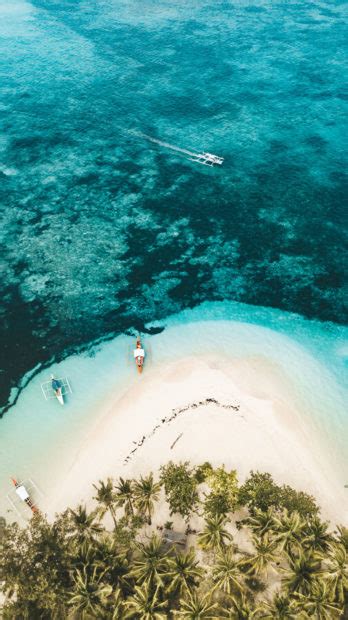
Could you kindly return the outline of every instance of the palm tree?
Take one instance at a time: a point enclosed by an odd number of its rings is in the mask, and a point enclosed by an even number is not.
[[[302,542],[304,537],[304,532],[305,524],[299,513],[295,512],[289,514],[286,510],[281,517],[274,517],[274,522],[276,534],[275,539],[280,546],[281,549],[288,553],[299,550],[302,546]]]
[[[275,525],[274,518],[274,509],[271,507],[265,512],[259,509],[255,509],[252,515],[243,521],[254,533],[260,536],[264,536],[266,534],[270,535],[270,533],[274,532]]]
[[[161,539],[157,535],[153,534],[151,538],[147,544],[143,543],[137,543],[137,547],[139,555],[133,560],[132,569],[129,573],[130,577],[134,578],[137,582],[150,584],[152,586],[164,586],[164,577],[168,570],[168,565],[167,560],[168,552],[163,552],[163,544]]]
[[[85,567],[81,570],[78,569],[73,577],[74,583],[74,588],[71,594],[69,603],[75,612],[80,612],[82,617],[90,615],[93,617],[102,617],[104,613],[106,600],[108,596],[112,593],[112,587],[103,582],[104,573],[97,574],[96,567],[89,576]]]
[[[168,617],[164,610],[167,606],[167,601],[161,601],[159,595],[159,587],[152,593],[150,583],[145,583],[141,586],[136,586],[134,594],[130,597],[127,600],[124,604],[126,611],[124,618],[135,618],[138,620],[166,620]]]
[[[170,580],[170,584],[168,588],[168,592],[179,592],[180,596],[183,596],[187,591],[191,591],[197,586],[196,579],[199,579],[203,576],[204,570],[198,566],[198,562],[195,558],[195,553],[193,549],[191,549],[185,553],[180,553],[176,552],[174,556],[168,559],[168,569],[166,575]]]
[[[270,540],[268,536],[266,535],[259,539],[256,535],[252,537],[252,541],[255,548],[255,553],[241,563],[246,566],[248,572],[258,575],[263,573],[267,574],[269,564],[276,562],[279,556],[278,551],[277,553],[278,546],[277,542]]]
[[[244,593],[242,593],[241,596],[230,596],[230,603],[227,608],[223,609],[224,615],[218,617],[233,620],[251,620],[256,617],[260,609],[259,607],[255,608],[251,604]]]
[[[85,506],[79,505],[75,511],[70,509],[71,522],[70,529],[73,538],[80,544],[86,541],[94,542],[99,537],[103,529],[98,518],[98,510],[88,513]]]
[[[133,503],[134,493],[132,481],[128,479],[124,480],[121,476],[117,485],[116,486],[116,500],[118,505],[124,508],[126,516],[134,516],[134,510]]]
[[[303,543],[306,549],[309,549],[315,552],[318,552],[326,554],[330,547],[333,541],[333,537],[328,531],[328,522],[322,522],[317,516],[310,521],[308,525],[305,529],[305,537]]]
[[[116,588],[113,593],[112,598],[110,602],[110,606],[111,610],[110,620],[122,620],[124,617],[123,610],[124,612],[124,600],[120,589]]]
[[[92,567],[95,561],[96,557],[96,551],[95,546],[88,541],[85,541],[77,546],[77,550],[73,558],[73,565],[78,568],[85,568]]]
[[[205,519],[205,528],[198,536],[199,545],[204,549],[209,550],[222,550],[225,546],[227,541],[232,541],[232,536],[224,527],[226,521],[226,517],[222,515],[214,515]]]
[[[312,618],[316,620],[332,620],[341,616],[343,609],[336,604],[332,599],[331,593],[327,583],[323,581],[313,583],[310,594],[305,595],[300,593],[296,594],[298,599],[303,602],[303,608],[307,613],[309,618]]]
[[[151,517],[154,511],[154,502],[158,500],[159,494],[161,487],[159,483],[155,483],[153,478],[153,474],[151,473],[146,477],[141,476],[139,481],[134,481],[134,494],[136,506],[140,514],[148,514],[148,522],[151,526]]]
[[[300,555],[294,557],[290,556],[288,557],[289,567],[288,569],[282,569],[285,573],[282,582],[289,592],[300,593],[304,595],[310,595],[313,585],[320,577],[322,573],[320,561],[316,555],[312,553],[306,553],[300,552]]]
[[[104,571],[109,583],[119,586],[122,590],[122,592],[128,592],[130,587],[128,578],[129,564],[127,557],[127,551],[118,548],[116,541],[108,536],[105,536],[98,541],[96,548],[96,557],[93,564]]]
[[[343,526],[338,526],[336,535],[339,543],[343,545],[345,548],[347,552],[348,550],[348,528]]]
[[[276,592],[271,602],[265,601],[261,606],[260,617],[263,620],[295,620],[299,618],[299,608],[294,599],[287,594],[279,592]]]
[[[188,591],[185,599],[180,599],[180,609],[173,613],[184,620],[209,620],[213,619],[215,620],[221,616],[217,616],[217,603],[212,602],[210,593],[203,596],[199,595],[195,590],[194,592]]]
[[[221,589],[224,593],[230,594],[234,591],[242,591],[244,586],[239,567],[239,563],[235,557],[231,547],[222,550],[218,556],[216,562],[213,567],[212,573],[212,577],[214,584],[214,589]]]
[[[327,577],[334,600],[340,604],[344,603],[346,592],[348,592],[348,553],[345,547],[340,544],[332,546],[329,556],[329,562],[325,569],[325,576]]]
[[[97,495],[92,499],[96,499],[100,506],[99,508],[101,519],[105,514],[109,510],[115,526],[117,525],[115,509],[115,497],[113,487],[113,483],[111,478],[107,478],[107,482],[99,481],[99,486],[92,484],[97,491]]]

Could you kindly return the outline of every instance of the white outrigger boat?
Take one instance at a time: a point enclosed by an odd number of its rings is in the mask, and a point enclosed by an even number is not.
[[[15,491],[19,498],[27,504],[32,511],[33,512],[37,512],[38,510],[36,506],[31,498],[27,489],[24,485],[23,483],[19,483],[16,479],[12,478],[12,482],[15,488]]]
[[[22,482],[18,482],[15,478],[11,478],[12,483],[14,487],[13,491],[6,495],[8,501],[11,507],[16,513],[20,518],[25,518],[25,515],[21,513],[20,506],[23,502],[30,508],[33,513],[40,512],[33,498],[33,493],[36,497],[38,495],[42,496],[41,492],[35,483],[30,479]]]
[[[207,152],[204,152],[199,154],[195,154],[191,157],[189,159],[194,162],[211,167],[213,167],[216,165],[222,165],[224,160],[224,158],[218,156]]]
[[[191,161],[205,165],[211,167],[218,165],[222,165],[224,161],[224,158],[207,152],[198,153],[184,148],[179,147],[173,144],[163,141],[151,136],[145,134],[141,132],[135,132],[131,131],[133,134],[143,138],[161,146],[172,150],[185,156]]]
[[[45,382],[41,384],[41,387],[45,400],[48,400],[53,398],[57,398],[58,402],[62,405],[64,405],[64,396],[67,394],[72,393],[72,390],[69,381],[66,377],[57,379],[52,373],[50,381]]]

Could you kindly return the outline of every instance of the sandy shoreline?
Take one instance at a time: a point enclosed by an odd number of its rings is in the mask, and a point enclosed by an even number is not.
[[[49,516],[81,501],[90,503],[93,495],[93,483],[110,476],[134,477],[151,470],[155,471],[169,460],[188,460],[195,464],[209,461],[214,465],[225,464],[227,468],[236,468],[242,482],[251,469],[270,472],[276,481],[313,494],[322,508],[322,516],[336,523],[347,523],[347,492],[312,431],[301,417],[301,412],[291,405],[291,386],[280,376],[277,368],[266,360],[253,358],[236,361],[212,358],[186,358],[156,369],[145,369],[144,373],[135,379],[134,384],[121,398],[115,398],[103,404],[103,412],[81,446],[67,475],[46,497],[42,507]]]

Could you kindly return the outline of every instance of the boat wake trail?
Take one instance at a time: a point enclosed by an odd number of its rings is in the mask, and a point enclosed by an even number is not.
[[[143,133],[142,132],[132,131],[131,133],[136,136],[141,137],[151,142],[172,150],[182,154],[185,155],[192,157],[197,157],[199,153],[184,149],[170,143],[159,140],[153,137]]]

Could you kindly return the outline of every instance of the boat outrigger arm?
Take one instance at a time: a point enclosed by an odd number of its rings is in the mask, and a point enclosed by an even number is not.
[[[212,167],[216,165],[222,165],[224,160],[224,158],[218,156],[207,152],[202,152],[204,153],[197,154],[193,154],[193,156],[189,158],[191,161]]]

